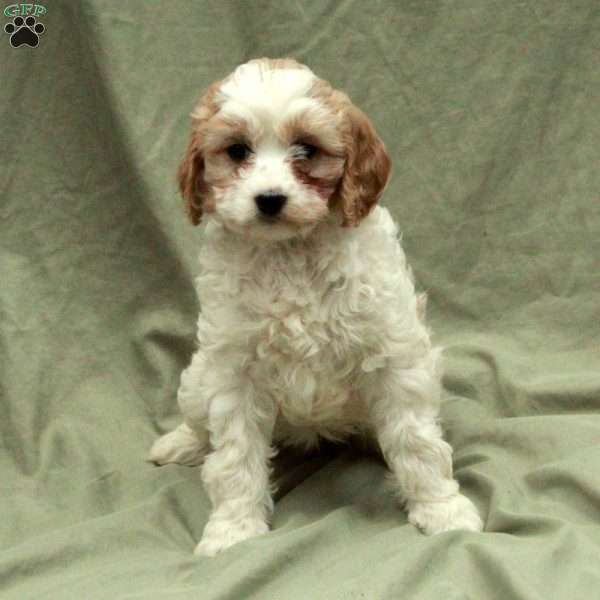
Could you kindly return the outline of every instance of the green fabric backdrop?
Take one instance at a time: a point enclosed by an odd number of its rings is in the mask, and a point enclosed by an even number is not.
[[[600,588],[600,7],[598,0],[499,2],[488,0],[316,1],[38,1],[47,7],[39,47],[10,47],[8,34],[0,34],[0,591],[1,599],[158,599],[371,600],[404,598],[462,600],[590,600]],[[445,427],[455,450],[456,475],[487,521],[485,534],[450,533],[427,539],[410,526],[385,487],[385,468],[378,458],[331,447],[309,458],[284,454],[277,461],[279,491],[273,532],[209,560],[192,557],[210,508],[197,469],[172,466],[157,468],[143,461],[154,438],[179,422],[174,396],[180,372],[191,356],[197,305],[192,283],[201,231],[188,226],[175,185],[175,172],[187,138],[189,113],[203,88],[250,57],[294,56],[346,91],[374,119],[394,158],[394,177],[384,199],[403,229],[404,245],[421,287],[430,294],[430,314],[437,341],[447,347]]]

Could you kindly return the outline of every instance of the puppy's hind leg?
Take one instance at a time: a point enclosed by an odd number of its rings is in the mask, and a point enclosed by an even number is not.
[[[159,465],[170,463],[175,463],[188,466],[200,465],[209,449],[209,434],[206,428],[207,424],[208,407],[205,400],[206,396],[203,384],[207,378],[204,354],[199,350],[193,355],[190,365],[183,371],[177,395],[178,403],[185,419],[184,423],[155,441],[149,453],[148,460]]]
[[[196,466],[202,463],[209,446],[208,431],[199,431],[192,430],[185,422],[172,431],[162,436],[155,441],[149,453],[148,460],[158,465],[164,465],[170,463],[175,463],[187,466]]]

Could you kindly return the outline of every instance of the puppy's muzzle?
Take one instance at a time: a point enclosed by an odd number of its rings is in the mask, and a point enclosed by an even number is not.
[[[255,197],[255,202],[261,214],[272,218],[277,216],[281,211],[287,200],[285,195],[275,192],[268,192],[266,193],[260,194]]]

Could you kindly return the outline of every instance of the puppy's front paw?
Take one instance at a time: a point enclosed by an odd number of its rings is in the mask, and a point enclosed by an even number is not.
[[[268,530],[268,526],[264,521],[254,518],[250,518],[234,520],[216,519],[211,518],[205,528],[202,539],[196,547],[194,554],[201,556],[213,556],[222,551],[237,543],[258,535],[265,534]]]
[[[476,508],[468,498],[458,493],[448,499],[436,501],[411,501],[407,503],[409,521],[427,535],[431,535],[451,530],[482,531],[483,524]]]
[[[170,463],[175,463],[187,466],[195,466],[201,464],[206,452],[206,447],[198,437],[186,424],[182,424],[174,430],[160,437],[153,445],[148,456],[148,460],[158,465],[162,465]]]

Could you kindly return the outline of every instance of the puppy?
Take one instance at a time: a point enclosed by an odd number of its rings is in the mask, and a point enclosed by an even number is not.
[[[452,473],[451,448],[444,440],[437,421],[441,397],[440,349],[433,347],[424,320],[424,296],[416,295],[412,275],[398,240],[398,230],[388,211],[377,204],[390,176],[390,157],[367,117],[343,94],[292,59],[259,59],[239,66],[231,75],[209,87],[192,114],[192,134],[179,174],[179,185],[192,223],[206,222],[197,288],[202,312],[198,321],[198,348],[182,377],[177,398],[185,423],[156,441],[148,457],[155,463],[202,464],[202,478],[213,508],[196,553],[211,556],[242,540],[267,532],[272,503],[269,463],[277,444],[315,446],[320,438],[339,440],[358,432],[376,441],[391,471],[411,523],[428,535],[455,529],[479,531],[483,525],[473,504],[460,491]]]

